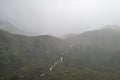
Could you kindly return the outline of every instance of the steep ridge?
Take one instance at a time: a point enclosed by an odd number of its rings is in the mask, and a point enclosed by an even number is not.
[[[69,59],[67,60],[66,61],[66,65],[68,62],[73,63],[72,65],[86,66],[90,65],[88,66],[100,66],[98,67],[106,66],[108,67],[107,63],[112,64],[111,59],[113,55],[116,55],[116,51],[117,53],[120,49],[120,31],[110,28],[107,28],[103,29],[91,31],[86,32],[75,36],[71,38],[65,39],[66,41],[71,43],[73,46],[72,50],[70,50],[68,51],[68,55],[66,57]]]
[[[99,30],[89,31],[75,36],[71,38],[66,39],[66,41],[68,41],[72,43],[74,45],[89,46],[99,47],[104,48],[104,46],[107,50],[107,48],[112,49],[119,49],[120,45],[119,43],[120,41],[119,42],[120,38],[120,31],[109,28],[105,29],[103,29]]]
[[[46,35],[42,36],[32,37],[17,35],[12,34],[1,30],[0,33],[0,53],[1,51],[0,58],[1,56],[0,61],[1,66],[0,67],[0,71],[4,71],[2,72],[0,72],[0,77],[3,78],[3,77],[8,79],[12,78],[11,79],[17,76],[18,77],[19,75],[27,78],[26,74],[29,74],[32,70],[34,73],[34,70],[39,69],[39,74],[48,70],[49,69],[49,65],[51,65],[56,61],[58,61],[59,57],[63,54],[61,54],[63,51],[65,47],[65,43],[61,40],[57,38],[50,36]],[[6,75],[9,74],[11,75]]]
[[[120,57],[120,37],[120,32],[117,30],[109,28],[105,29],[102,29],[98,30],[90,31],[77,35],[71,36],[73,37],[68,37],[67,39],[63,39],[67,42],[70,42],[69,46],[67,49],[65,54],[64,55],[64,60],[61,65],[56,66],[54,70],[49,74],[45,76],[42,80],[78,80],[116,80],[120,79],[119,75],[120,73],[120,67],[119,63]]]
[[[96,30],[87,32],[77,35],[72,36],[72,38],[64,39],[66,40],[59,39],[55,37],[47,35],[37,36],[26,36],[8,33],[8,32],[0,30],[0,76],[0,80],[6,80],[4,79],[11,80],[118,80],[120,79],[119,75],[120,73],[119,71],[120,67],[119,62],[120,54],[119,56],[120,48],[120,32],[114,29],[102,29],[100,30]]]

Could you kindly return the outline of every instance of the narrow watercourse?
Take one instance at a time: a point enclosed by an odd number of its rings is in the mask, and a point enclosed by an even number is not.
[[[49,72],[53,71],[53,70],[57,65],[58,64],[62,63],[64,58],[65,57],[61,56],[59,61],[56,62],[50,67],[48,72],[43,73],[40,75],[41,77],[48,73]]]
[[[49,69],[49,71],[44,73],[40,74],[41,77],[52,71],[53,71],[53,70],[57,65],[58,64],[62,63],[64,58],[64,52],[63,54],[60,58],[60,60],[55,62]],[[68,47],[72,48],[74,46],[72,44]]]

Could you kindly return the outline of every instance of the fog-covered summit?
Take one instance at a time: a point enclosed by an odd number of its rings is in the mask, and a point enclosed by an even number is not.
[[[0,21],[0,29],[3,30],[14,33],[19,33],[21,31],[18,29],[8,22],[4,21]]]
[[[107,25],[105,26],[101,29],[106,29],[119,30],[120,32],[120,25]]]
[[[39,34],[32,33],[27,31],[21,30],[21,29],[16,27],[12,24],[6,21],[0,21],[0,30],[2,30],[15,34],[26,35],[31,36],[35,36]]]

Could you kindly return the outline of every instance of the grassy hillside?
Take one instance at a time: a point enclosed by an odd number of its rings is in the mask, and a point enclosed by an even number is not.
[[[0,33],[0,80],[118,80],[120,79],[119,74],[120,76],[120,66],[119,62],[120,58],[120,32],[115,30],[109,29],[106,29],[102,30],[97,30],[83,33],[79,35],[71,36],[73,37],[68,39],[64,40],[54,37],[47,35],[32,37],[17,35],[6,32],[1,30]],[[51,71],[42,77],[39,75],[45,72],[48,72],[50,67],[57,61],[59,61],[61,56],[63,56],[63,61],[59,64],[56,65],[53,69],[53,71]]]
[[[32,71],[36,70],[37,69],[39,70],[39,74],[48,70],[49,66],[53,64],[55,61],[59,59],[62,54],[64,48],[63,45],[65,45],[63,41],[54,37],[46,35],[45,36],[31,37],[24,36],[11,34],[3,31],[0,31],[0,66],[0,79],[5,78],[9,79],[15,76],[19,76],[20,75],[24,76]]]

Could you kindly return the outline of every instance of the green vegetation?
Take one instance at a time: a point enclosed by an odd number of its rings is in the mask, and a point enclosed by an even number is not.
[[[46,36],[31,37],[16,35],[12,34],[2,31],[0,31],[0,79],[7,78],[5,79],[12,80],[14,78],[16,78],[22,75],[23,76],[27,77],[33,73],[34,73],[34,71],[38,70],[39,74],[37,75],[39,75],[44,72],[48,70],[49,66],[53,64],[54,62],[58,60],[61,55],[64,42],[62,42],[62,40],[49,36],[45,35]],[[61,45],[57,45],[58,42]]]
[[[67,39],[59,39],[48,35],[32,37],[25,36],[12,34],[1,30],[0,33],[0,80],[119,80],[120,78],[120,63],[119,65],[120,57],[120,32],[113,30],[109,29],[111,30],[99,30],[87,32],[79,35],[72,36],[71,38]],[[47,71],[49,71],[50,66],[60,59],[61,55],[62,56],[64,57],[63,62],[59,64],[50,72]],[[41,77],[40,74],[44,73],[44,72],[48,72],[48,73],[45,75]],[[69,46],[72,44],[72,47]]]

